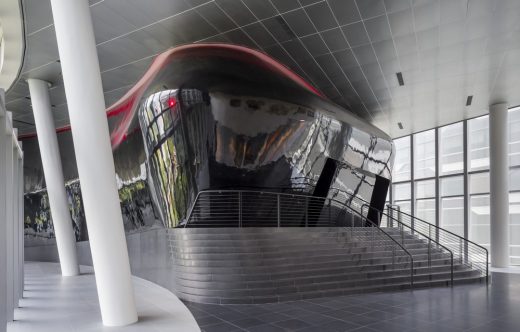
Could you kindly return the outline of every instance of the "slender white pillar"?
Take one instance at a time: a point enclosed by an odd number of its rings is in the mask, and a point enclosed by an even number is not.
[[[25,281],[24,276],[24,225],[25,221],[24,212],[24,181],[23,158],[23,153],[19,158],[19,176],[18,180],[19,182],[19,207],[18,205],[19,213],[19,230],[18,234],[19,238],[19,249],[18,253],[19,269],[19,281],[18,298],[21,299],[23,298],[24,285]],[[22,142],[19,141],[18,143],[21,149],[23,149]]]
[[[79,268],[76,249],[76,243],[65,189],[65,185],[58,143],[56,134],[47,82],[36,79],[28,79],[30,93],[43,168],[50,206],[52,219],[55,231],[56,239],[62,274],[64,276],[74,276],[79,274]]]
[[[11,152],[13,156],[13,172],[12,179],[13,183],[12,188],[13,219],[13,227],[11,236],[13,240],[13,257],[12,261],[13,263],[12,267],[13,275],[13,284],[11,290],[13,297],[13,305],[15,308],[18,307],[18,289],[19,285],[18,264],[18,251],[19,247],[18,244],[19,240],[18,233],[18,184],[19,184],[18,177],[18,147],[13,143],[13,147]],[[17,131],[16,128],[13,132],[13,136],[17,137]]]
[[[6,278],[7,270],[6,241],[7,237],[6,230],[6,159],[6,151],[5,153],[7,139],[6,130],[6,116],[4,102],[4,93],[3,89],[0,89],[0,332],[6,332],[7,316],[6,296],[7,292],[7,282]]]
[[[7,266],[6,272],[7,292],[5,298],[2,300],[6,301],[6,315],[7,321],[14,321],[14,301],[12,288],[14,283],[13,262],[14,258],[13,241],[14,226],[13,201],[13,151],[12,120],[10,112],[7,112],[7,119],[5,129],[7,134],[4,136],[5,142],[5,173],[1,176],[5,176],[6,206],[5,210],[6,214],[5,223],[6,221],[6,243],[5,250]]]
[[[137,321],[137,316],[126,241],[116,181],[115,170],[111,146],[99,65],[90,12],[87,0],[51,0],[51,4],[68,106],[78,170],[88,230],[102,317],[105,325],[110,326],[128,325]]]
[[[510,262],[509,247],[509,184],[508,141],[508,108],[506,103],[495,104],[490,106],[489,115],[490,165],[490,243],[491,266],[500,268],[508,267]]]

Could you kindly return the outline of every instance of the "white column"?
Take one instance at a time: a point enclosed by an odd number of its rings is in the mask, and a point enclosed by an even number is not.
[[[5,210],[6,214],[5,223],[6,221],[6,244],[5,248],[6,260],[6,272],[7,292],[4,301],[6,301],[6,315],[7,321],[14,321],[14,301],[12,288],[14,283],[13,264],[13,238],[12,236],[14,232],[13,207],[13,146],[12,127],[11,114],[7,112],[5,128],[6,132],[4,136],[5,142],[5,173],[1,176],[5,176],[6,206]]]
[[[12,267],[13,275],[13,286],[11,290],[13,298],[13,305],[15,308],[18,307],[18,289],[19,285],[18,272],[18,240],[19,242],[18,233],[18,184],[18,150],[17,146],[13,143],[13,147],[11,151],[13,158],[13,170],[12,179],[13,183],[12,188],[12,200],[13,208],[12,206],[13,216],[13,227],[11,236],[13,240],[13,257],[12,261],[13,263]],[[17,131],[16,128],[13,132],[13,136],[17,138]]]
[[[127,248],[116,181],[114,164],[111,146],[100,72],[90,12],[87,0],[51,0],[51,4],[68,106],[78,170],[88,230],[102,317],[105,325],[110,326],[128,325],[137,321],[137,316]]]
[[[19,158],[19,207],[18,205],[19,213],[19,230],[18,234],[19,238],[19,255],[18,259],[19,263],[19,281],[18,298],[21,299],[23,298],[24,284],[25,281],[24,276],[24,225],[25,221],[24,212],[24,181],[23,158],[22,154]],[[19,141],[20,148],[23,148],[21,142]]]
[[[0,332],[6,332],[7,316],[6,296],[7,292],[7,286],[6,275],[7,271],[6,252],[6,241],[7,237],[6,230],[6,159],[6,154],[5,150],[7,137],[6,132],[6,116],[4,104],[4,93],[3,89],[0,89]]]
[[[509,173],[508,150],[508,108],[506,103],[495,104],[490,106],[489,115],[490,163],[490,243],[491,266],[495,267],[508,267],[510,262],[509,253]]]
[[[43,168],[50,206],[52,219],[55,231],[56,239],[62,274],[64,276],[74,276],[79,274],[79,268],[76,249],[76,243],[66,193],[61,160],[48,89],[48,83],[37,79],[28,79],[30,93]]]

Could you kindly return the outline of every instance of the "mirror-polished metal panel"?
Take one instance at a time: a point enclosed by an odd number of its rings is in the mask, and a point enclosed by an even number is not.
[[[209,189],[252,188],[275,191],[296,191],[312,195],[328,159],[334,160],[336,165],[330,186],[370,200],[376,175],[389,179],[393,160],[393,144],[386,134],[328,100],[302,79],[263,53],[239,46],[220,44],[197,44],[176,48],[159,55],[142,79],[119,101],[108,109],[116,170],[127,231],[160,223],[167,227],[175,227],[184,220],[199,191]],[[41,184],[41,173],[37,167],[28,174],[30,184]],[[37,211],[27,211],[28,219],[35,215]],[[73,156],[73,151],[63,151],[62,155]],[[26,188],[27,193],[43,188]],[[66,139],[67,133],[62,133],[59,140]]]

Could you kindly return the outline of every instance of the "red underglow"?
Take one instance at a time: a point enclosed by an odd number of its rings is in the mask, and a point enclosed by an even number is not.
[[[160,71],[170,60],[175,55],[181,56],[187,52],[198,49],[204,49],[208,50],[217,49],[232,50],[237,52],[237,54],[246,54],[259,61],[266,67],[290,79],[298,85],[315,94],[323,98],[326,98],[323,94],[290,69],[277,61],[265,53],[242,46],[227,44],[212,43],[210,44],[190,44],[173,48],[158,55],[142,77],[128,92],[115,103],[106,110],[108,118],[123,114],[117,125],[113,130],[111,134],[111,143],[113,149],[117,148],[128,136],[128,130],[137,111],[138,106],[138,102],[149,85]],[[71,129],[70,125],[56,129],[57,134]],[[36,133],[20,135],[19,139],[31,138],[36,136]],[[168,102],[169,107],[173,107],[177,104],[177,100],[172,97]]]

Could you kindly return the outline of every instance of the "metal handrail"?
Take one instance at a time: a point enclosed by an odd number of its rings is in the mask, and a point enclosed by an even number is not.
[[[485,273],[486,281],[489,281],[489,255],[488,250],[484,247],[472,241],[454,233],[438,226],[421,219],[402,211],[399,206],[394,207],[393,205],[387,204],[387,209],[398,213],[399,219],[403,215],[407,216],[410,220],[413,229],[417,231],[416,223],[421,223],[427,228],[434,227],[436,234],[436,238],[440,238],[440,233],[444,233],[456,238],[459,243],[460,251],[459,255],[462,263],[471,266],[475,266],[483,273]],[[476,247],[477,252],[473,251],[475,253],[485,256],[485,268],[483,269],[479,267],[468,259],[468,253],[472,250],[469,245],[472,245]],[[482,250],[478,253],[478,249]]]
[[[366,203],[361,206],[361,215],[367,207],[367,217],[368,215],[368,211],[373,210],[377,213],[378,220],[380,220],[383,215],[390,219],[394,222],[398,223],[401,227],[401,240],[404,247],[404,239],[403,226],[409,229],[411,234],[419,234],[428,240],[428,264],[431,273],[431,241],[438,246],[436,247],[441,247],[445,249],[450,255],[451,265],[451,286],[455,285],[454,284],[454,256],[453,251],[448,248],[437,241],[432,239],[430,234],[429,236],[421,232],[422,231],[415,230],[410,226],[405,224],[398,220],[388,214],[386,214],[382,211],[370,206],[370,205]]]
[[[198,193],[193,204],[188,213],[184,227],[186,228],[194,218],[194,214],[202,204],[210,204],[202,208],[208,208],[208,212],[204,211],[199,213],[207,213],[211,214],[211,209],[222,211],[223,217],[231,216],[238,219],[236,224],[239,228],[244,226],[244,217],[251,217],[251,214],[256,221],[258,218],[272,221],[269,216],[272,210],[267,210],[268,215],[259,216],[255,214],[258,210],[247,211],[244,207],[244,198],[250,195],[254,195],[256,205],[267,203],[276,206],[276,226],[280,228],[282,224],[281,219],[284,212],[281,205],[283,198],[289,200],[293,205],[304,202],[305,209],[303,214],[299,212],[291,216],[296,218],[300,217],[305,220],[305,227],[309,226],[309,219],[315,220],[311,222],[317,225],[324,212],[328,221],[327,225],[331,225],[333,220],[332,215],[332,208],[342,211],[333,217],[337,226],[337,219],[346,217],[342,213],[349,213],[351,217],[350,230],[353,237],[353,228],[357,225],[353,222],[356,215],[363,222],[363,226],[367,224],[371,226],[372,246],[376,242],[374,238],[376,231],[383,237],[393,243],[392,264],[395,265],[396,253],[396,247],[403,251],[410,260],[410,287],[413,288],[414,282],[414,263],[413,256],[408,250],[389,234],[382,229],[376,224],[357,211],[337,200],[326,198],[306,195],[244,190],[203,190]],[[216,194],[224,196],[224,200],[215,200],[211,201],[211,194]],[[286,206],[288,211],[293,206]],[[233,210],[230,211],[230,204],[232,204]],[[323,211],[326,207],[329,211]],[[238,205],[233,207],[234,204]]]
[[[436,225],[430,223],[400,210],[398,205],[396,210],[391,204],[387,204],[387,208],[391,210],[399,213],[399,217],[403,214],[410,218],[410,226],[413,232],[418,232],[416,222],[419,224],[425,224],[436,229],[436,239],[440,238],[439,234],[444,234],[456,237],[460,244],[459,247],[461,263],[463,263],[468,266],[474,266],[484,274],[488,283],[489,279],[489,254],[486,248],[472,241]],[[331,191],[335,191],[343,194],[349,197],[353,200],[356,200],[358,205],[369,204],[367,201],[346,191],[336,188],[332,188]],[[470,252],[474,253],[474,256],[485,256],[485,263],[485,268],[480,267],[478,262],[472,262],[472,260],[468,258]],[[477,247],[472,250],[471,245]],[[485,252],[478,252],[479,249]],[[391,215],[391,212],[386,215]]]

